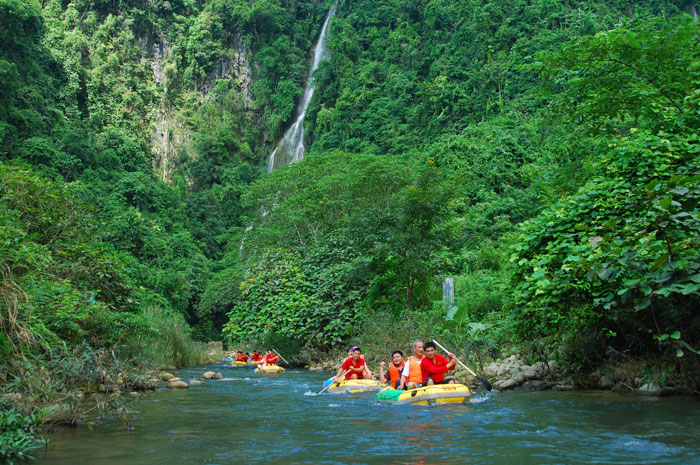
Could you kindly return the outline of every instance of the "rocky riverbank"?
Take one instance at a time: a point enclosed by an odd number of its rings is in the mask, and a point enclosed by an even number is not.
[[[561,391],[584,390],[606,390],[635,393],[641,395],[671,395],[684,393],[667,387],[663,388],[656,383],[645,381],[638,372],[628,367],[608,368],[598,370],[586,377],[586,382],[581,382],[581,376],[575,376],[566,366],[562,366],[554,360],[543,361],[530,364],[517,355],[511,355],[502,359],[496,360],[484,366],[480,375],[491,383],[494,390],[503,391],[511,390],[522,391],[541,391],[546,390]],[[480,381],[459,365],[453,375],[457,381],[467,385],[474,391],[484,390]],[[343,360],[325,360],[305,365],[310,371],[326,371],[335,373]],[[376,376],[378,372],[378,363],[369,362],[370,368]]]

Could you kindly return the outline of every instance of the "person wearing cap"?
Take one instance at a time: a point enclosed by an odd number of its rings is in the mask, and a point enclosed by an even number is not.
[[[333,380],[335,382],[340,378],[342,374],[346,372],[345,377],[346,380],[357,379],[374,379],[373,375],[366,365],[361,353],[361,348],[354,346],[352,353],[352,357],[346,359],[341,366]]]
[[[448,354],[449,361],[443,356],[436,353],[436,345],[432,342],[428,342],[424,344],[425,352],[425,357],[421,363],[421,369],[423,377],[423,385],[428,386],[440,384],[455,384],[454,378],[445,378],[445,374],[455,368],[458,359],[452,353]]]
[[[351,359],[353,357],[353,353],[357,346],[350,346],[348,349],[347,359]],[[362,354],[361,353],[360,358],[364,360],[365,358],[364,354]]]
[[[400,386],[401,378],[405,363],[403,359],[404,355],[402,351],[396,349],[392,354],[392,360],[390,363],[388,371],[384,374],[384,367],[386,366],[386,362],[381,362],[380,365],[379,380],[384,383],[390,384],[391,388],[397,388]]]

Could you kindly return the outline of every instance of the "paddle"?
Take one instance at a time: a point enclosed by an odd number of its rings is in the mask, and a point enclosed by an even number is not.
[[[315,395],[319,395],[328,389],[335,381],[333,381],[333,377],[324,382],[324,383],[326,386],[318,393]],[[350,370],[348,369],[337,378],[338,380],[340,379],[347,374]],[[329,384],[328,381],[331,381]]]
[[[492,391],[492,387],[491,385],[487,380],[482,377],[478,375],[463,363],[459,360],[457,360],[467,371],[477,378],[488,391]],[[446,349],[439,343],[435,340],[433,338],[433,342],[445,352],[450,353],[447,349]]]
[[[281,355],[281,354],[274,349],[272,349],[273,351],[274,352],[286,363],[290,366],[292,365],[285,359]]]

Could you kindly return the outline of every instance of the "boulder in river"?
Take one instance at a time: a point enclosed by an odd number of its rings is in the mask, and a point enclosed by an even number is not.
[[[160,375],[160,379],[165,382],[171,381],[170,380],[175,376],[170,373],[166,372]]]
[[[197,386],[205,384],[203,381],[195,379],[193,379],[189,381],[189,386]]]
[[[215,373],[212,377],[212,379],[218,379],[216,380],[222,379],[225,377],[220,373]]]
[[[212,379],[216,374],[216,373],[212,371],[208,371],[204,373],[203,373],[201,377],[203,379]]]
[[[183,381],[179,380],[175,381],[170,381],[168,384],[168,388],[173,389],[185,389],[189,388],[189,385]]]

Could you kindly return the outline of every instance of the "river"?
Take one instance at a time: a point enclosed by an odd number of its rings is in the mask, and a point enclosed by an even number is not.
[[[195,377],[208,370],[220,371],[226,378],[183,390],[161,390],[131,402],[133,430],[128,431],[120,420],[106,421],[92,428],[73,428],[51,434],[49,448],[36,452],[37,464],[133,465],[174,464],[566,464],[700,464],[700,400],[689,398],[652,398],[593,392],[478,393],[471,403],[463,405],[422,407],[376,403],[372,394],[316,394],[329,374],[298,370],[272,375],[256,375],[250,367],[235,368],[223,364],[183,369],[175,374],[184,378]]]

